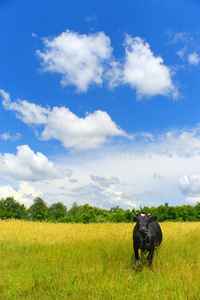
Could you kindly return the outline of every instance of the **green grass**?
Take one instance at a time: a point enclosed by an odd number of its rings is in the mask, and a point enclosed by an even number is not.
[[[132,232],[134,224],[63,224],[37,223],[17,221],[1,221],[0,248],[0,299],[106,299],[121,300],[128,299],[200,299],[200,223],[167,223],[161,224],[164,237],[162,244],[155,254],[152,267],[148,266],[145,262],[136,266],[133,259],[132,238]]]

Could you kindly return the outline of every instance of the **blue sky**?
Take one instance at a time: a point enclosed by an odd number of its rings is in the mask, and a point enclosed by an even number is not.
[[[196,204],[200,199],[200,103],[199,99],[200,91],[200,1],[195,0],[187,1],[156,0],[148,1],[98,1],[2,0],[0,4],[0,142],[0,197],[14,196],[16,200],[30,207],[35,197],[40,196],[50,205],[59,201],[65,203],[69,209],[73,202],[108,208],[118,205],[123,208],[138,208],[143,205],[156,206],[167,202],[171,205]]]

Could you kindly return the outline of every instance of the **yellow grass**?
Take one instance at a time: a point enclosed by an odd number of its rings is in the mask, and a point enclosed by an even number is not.
[[[37,223],[11,220],[13,221],[0,221],[0,299],[101,299],[159,299],[200,299],[200,223],[161,223],[164,237],[161,245],[155,254],[153,264],[151,268],[144,263],[140,266],[134,265],[132,242],[132,231],[135,224],[67,224]]]

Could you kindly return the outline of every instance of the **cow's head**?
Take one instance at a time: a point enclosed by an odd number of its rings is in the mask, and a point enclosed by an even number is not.
[[[156,221],[157,219],[157,217],[153,216],[150,215],[152,214],[147,214],[143,212],[137,213],[135,211],[136,216],[133,216],[133,220],[137,222],[138,226],[140,232],[144,233],[148,233],[148,227],[149,223],[153,222],[151,221]]]

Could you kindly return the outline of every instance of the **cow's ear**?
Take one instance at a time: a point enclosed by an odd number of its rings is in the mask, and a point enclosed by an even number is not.
[[[149,218],[149,222],[156,221],[157,221],[157,217],[155,216],[150,216]]]
[[[132,215],[133,221],[136,222],[137,220],[137,216]]]

